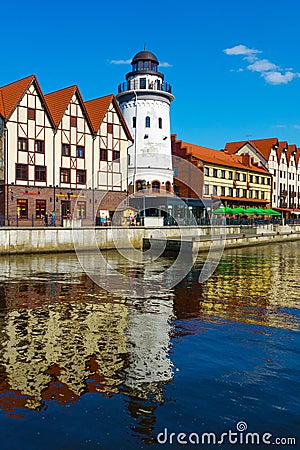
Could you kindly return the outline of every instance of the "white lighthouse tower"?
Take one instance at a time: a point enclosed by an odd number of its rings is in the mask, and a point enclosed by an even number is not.
[[[147,188],[158,193],[173,192],[173,174],[170,135],[170,103],[174,99],[171,86],[164,81],[164,75],[158,71],[159,62],[154,54],[145,50],[136,54],[131,62],[132,70],[126,76],[126,82],[119,85],[117,97],[122,112],[134,139],[134,143],[129,149],[128,183],[130,194]]]

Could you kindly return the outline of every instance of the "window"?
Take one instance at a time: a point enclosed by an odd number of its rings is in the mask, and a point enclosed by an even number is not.
[[[249,198],[253,198],[253,191],[251,190],[249,190]]]
[[[213,195],[217,195],[218,191],[217,186],[214,185],[213,188]]]
[[[225,188],[223,185],[221,188],[221,196],[225,196]]]
[[[28,217],[28,200],[24,199],[17,199],[17,214],[19,219],[27,219]]]
[[[263,199],[264,201],[265,197],[265,192],[263,191],[261,191],[261,199]]]
[[[76,173],[76,180],[77,184],[85,184],[86,182],[86,170],[77,170]]]
[[[62,146],[62,156],[66,156],[69,157],[70,155],[70,144],[63,143]]]
[[[46,167],[44,166],[35,166],[35,180],[38,181],[46,181]]]
[[[86,218],[86,202],[84,201],[78,201],[77,204],[77,217],[80,218]]]
[[[148,61],[144,61],[144,70],[149,70],[149,62]]]
[[[256,176],[255,179],[255,183],[258,184],[259,184],[259,176]]]
[[[244,173],[243,172],[242,177],[243,182],[246,182],[246,174]]]
[[[100,149],[100,161],[107,161],[108,157],[108,153],[107,149]]]
[[[119,160],[120,158],[120,151],[114,150],[113,151],[112,160],[115,161]]]
[[[174,167],[174,177],[177,177],[178,175],[178,167]]]
[[[230,187],[228,189],[228,194],[231,198],[233,195],[233,189],[234,188]]]
[[[35,152],[40,153],[44,153],[44,141],[42,140],[36,140],[35,143]]]
[[[261,177],[261,184],[265,184],[265,177]]]
[[[18,138],[18,150],[21,151],[27,151],[28,149],[28,142],[27,138]]]
[[[225,179],[225,170],[221,170],[221,178]]]
[[[132,119],[132,128],[136,128],[136,118],[135,115]]]
[[[247,190],[245,189],[243,189],[243,198],[247,198]]]
[[[271,183],[271,179],[269,178],[267,178],[267,184],[270,185]]]
[[[36,200],[36,214],[35,212],[36,218],[43,218],[45,216],[46,212],[46,200]]]
[[[152,191],[155,192],[159,192],[160,190],[160,182],[158,181],[153,181],[152,184]]]
[[[73,127],[77,127],[77,117],[75,116],[70,116],[70,126]]]
[[[210,185],[206,184],[204,186],[204,193],[205,195],[209,195],[209,186]]]
[[[146,116],[145,121],[145,127],[149,128],[150,126],[150,117],[148,116]]]
[[[210,172],[208,167],[205,167],[204,170],[204,174],[205,176],[209,176],[209,172]]]
[[[136,190],[138,191],[142,191],[140,190],[146,189],[146,181],[144,180],[137,180],[136,183]]]
[[[84,146],[77,146],[76,149],[76,157],[80,158],[84,158],[85,156],[85,150]]]
[[[236,188],[236,197],[239,197],[240,195],[240,189],[238,188]]]
[[[140,78],[140,89],[146,89],[146,78]]]
[[[162,128],[162,118],[159,118],[158,121],[158,126],[161,130]]]
[[[153,62],[151,62],[151,63],[151,71],[155,71],[156,73],[157,70],[157,66],[158,68],[157,63]]]
[[[229,171],[229,179],[232,180],[233,178],[233,172],[231,171]]]
[[[213,177],[217,177],[217,169],[213,169]]]
[[[28,108],[27,113],[28,120],[35,120],[35,109],[31,108]]]
[[[256,190],[255,193],[255,198],[258,199],[259,197],[259,191]]]
[[[239,181],[240,179],[240,174],[238,171],[236,174],[236,181]]]
[[[70,169],[66,168],[61,168],[60,171],[60,182],[63,183],[70,183]]]
[[[113,134],[113,124],[111,123],[107,123],[107,133],[112,134]]]
[[[250,181],[252,184],[253,180],[253,175],[250,175]]]
[[[170,192],[171,188],[171,184],[168,180],[165,185],[166,187],[166,191],[169,192]]]
[[[19,180],[28,180],[28,165],[26,164],[16,164],[16,179]]]

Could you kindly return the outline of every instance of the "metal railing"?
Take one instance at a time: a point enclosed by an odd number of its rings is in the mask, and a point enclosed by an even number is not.
[[[121,83],[118,87],[118,93],[120,93],[133,90],[148,90],[161,91],[166,92],[172,94],[172,88],[170,84],[165,82],[162,83],[157,81],[156,82],[144,79],[138,79],[136,80],[132,80],[125,82]]]

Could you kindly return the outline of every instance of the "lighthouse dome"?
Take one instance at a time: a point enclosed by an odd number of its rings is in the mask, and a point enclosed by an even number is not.
[[[159,63],[157,58],[152,52],[146,51],[145,50],[137,53],[134,57],[131,63],[132,64],[136,63],[139,61],[146,61],[146,60],[154,62],[158,65]]]

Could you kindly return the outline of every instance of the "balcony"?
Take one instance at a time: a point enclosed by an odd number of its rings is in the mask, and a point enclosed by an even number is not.
[[[139,90],[146,90],[161,91],[166,92],[170,94],[172,94],[172,88],[170,84],[165,82],[161,82],[157,80],[156,82],[150,81],[148,81],[144,78],[139,78],[141,79],[132,80],[122,83],[118,86],[118,94],[128,91]]]

